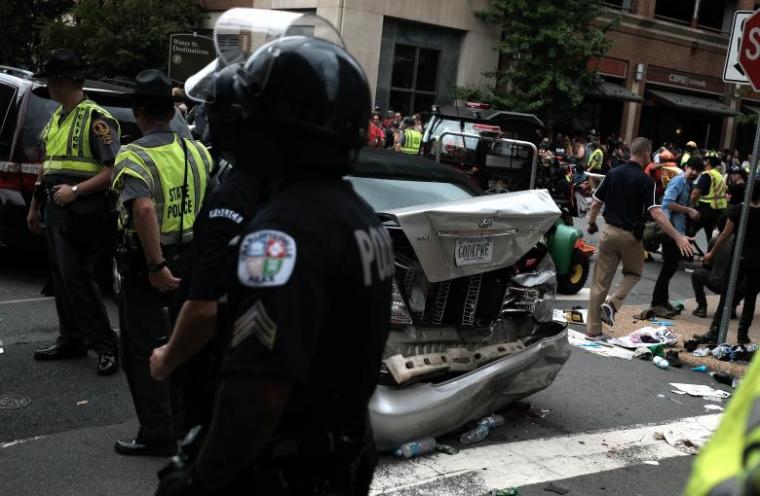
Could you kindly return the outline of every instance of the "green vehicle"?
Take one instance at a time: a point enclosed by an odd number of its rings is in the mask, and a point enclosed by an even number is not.
[[[468,173],[487,193],[501,193],[531,189],[535,189],[538,166],[538,151],[536,145],[528,141],[503,137],[518,134],[503,128],[504,122],[497,124],[492,119],[482,119],[483,112],[464,113],[458,110],[456,114],[433,115],[425,135],[423,153],[441,163],[451,165]],[[563,294],[576,294],[585,286],[590,270],[590,258],[595,251],[593,247],[584,243],[582,231],[574,227],[569,210],[563,209],[563,215],[554,228],[546,235],[550,252],[556,267],[558,291]],[[520,116],[520,122],[540,122],[537,117],[523,114],[511,114]],[[434,129],[442,129],[439,134],[434,134]],[[467,163],[467,168],[461,165]]]

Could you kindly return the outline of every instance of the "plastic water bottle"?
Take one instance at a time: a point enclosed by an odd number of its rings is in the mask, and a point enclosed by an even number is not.
[[[489,430],[499,426],[504,425],[506,419],[501,415],[496,414],[492,414],[491,416],[485,417],[478,422],[478,424],[483,424],[488,426]]]
[[[398,457],[402,457],[408,459],[414,457],[422,456],[431,453],[435,450],[437,443],[435,439],[431,437],[430,437],[406,443],[396,450],[394,454]]]
[[[709,368],[705,365],[701,365],[696,367],[691,368],[692,371],[705,373],[708,372],[709,372]]]
[[[659,368],[664,370],[669,368],[669,362],[665,359],[661,357],[657,356],[656,355],[653,359],[653,364]]]
[[[460,439],[461,444],[470,444],[479,442],[485,439],[490,433],[490,429],[487,424],[483,423],[478,423],[474,429],[461,434]]]

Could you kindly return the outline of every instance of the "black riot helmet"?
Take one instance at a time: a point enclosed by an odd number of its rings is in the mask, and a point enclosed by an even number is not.
[[[238,167],[245,167],[258,175],[298,175],[343,174],[350,171],[360,146],[366,143],[371,98],[366,76],[357,62],[342,46],[342,40],[333,26],[318,16],[254,9],[233,9],[224,13],[217,22],[214,33],[218,59],[186,82],[185,88],[189,97],[206,104],[213,148]]]

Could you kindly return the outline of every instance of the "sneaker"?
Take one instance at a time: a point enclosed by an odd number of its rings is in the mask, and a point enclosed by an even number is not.
[[[665,358],[671,367],[681,368],[683,364],[680,360],[679,355],[677,351],[672,350],[665,353]]]
[[[717,344],[718,336],[717,331],[711,331],[704,334],[698,335],[693,335],[693,340],[698,344],[713,344],[713,345]]]
[[[677,316],[678,312],[670,310],[666,307],[662,305],[658,305],[651,309],[656,317],[660,318],[671,319]]]
[[[601,321],[610,326],[614,326],[615,316],[616,311],[613,305],[607,302],[600,305],[601,311]]]
[[[705,306],[699,306],[694,310],[692,311],[692,315],[693,315],[700,318],[706,318],[707,316],[707,307]]]
[[[118,370],[118,360],[117,356],[115,352],[106,352],[98,355],[98,364],[97,369],[98,375],[105,376],[110,375],[114,373]]]

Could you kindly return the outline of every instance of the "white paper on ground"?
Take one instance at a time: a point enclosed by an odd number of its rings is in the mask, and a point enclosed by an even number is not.
[[[725,391],[713,388],[709,386],[696,384],[670,383],[670,385],[692,396],[705,397],[710,397],[722,399],[726,399],[732,395]]]
[[[586,339],[585,334],[569,329],[568,332],[568,339],[571,345],[602,356],[613,357],[629,360],[633,358],[634,352],[609,344],[604,344]]]

